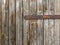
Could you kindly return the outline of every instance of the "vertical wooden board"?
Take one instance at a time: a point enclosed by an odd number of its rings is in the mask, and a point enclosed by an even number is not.
[[[37,21],[38,20],[30,20],[30,45],[36,45],[36,30],[37,28],[36,29],[37,23],[36,25]],[[36,0],[30,0],[30,15],[34,15],[35,14],[36,16],[37,13],[36,8],[37,10],[36,5]]]
[[[44,45],[44,31],[43,24],[43,20],[37,20],[37,45]],[[37,0],[37,15],[43,15],[43,0]]]
[[[49,40],[48,35],[48,29],[49,31],[48,26],[49,26],[48,23],[48,19],[44,20],[44,45],[49,45],[48,42],[48,38]],[[44,5],[44,15],[48,15],[49,8],[48,7],[48,2],[49,4],[48,0],[43,1],[45,2]]]
[[[1,45],[8,45],[8,8],[9,10],[8,5],[8,0],[2,0],[2,41],[1,39],[2,43]]]
[[[59,34],[59,22],[60,18],[59,21],[57,18],[55,21],[55,32],[54,36],[55,42],[54,40],[55,45],[60,45],[59,42],[60,44],[59,39],[60,39]]]
[[[22,45],[22,37],[23,39],[22,34],[22,30],[23,32],[22,27],[23,29],[22,25],[23,21],[22,23],[22,0],[16,0],[16,45]]]
[[[15,12],[15,0],[9,0],[9,45],[16,45],[16,28],[15,30],[16,26],[16,20],[15,22],[16,18],[15,15],[16,17]]]
[[[23,45],[30,45],[29,42],[29,21],[24,19],[24,17],[23,20]],[[22,9],[23,13],[23,17],[26,15],[29,15],[29,7],[30,9],[29,5],[30,7],[29,2],[30,4],[29,0],[23,0],[23,11]]]
[[[37,45],[36,42],[36,22],[30,22],[30,45]]]
[[[59,35],[60,31],[58,30],[60,30],[60,26],[59,22],[60,24],[60,19],[55,19],[55,45],[60,45],[60,36],[59,38],[60,33]],[[55,13],[56,15],[60,15],[60,0],[55,0]]]
[[[49,37],[48,36],[49,40],[48,42],[50,43],[47,45],[55,45],[54,35],[55,31],[55,26],[54,28],[55,24],[55,23],[53,19],[49,19],[49,29],[48,33]],[[55,6],[54,8],[55,4],[54,6],[55,2],[54,1],[56,0],[49,0],[49,8],[48,6],[49,10],[48,12],[50,12],[47,14],[52,15],[56,14],[55,13],[55,8],[54,10]]]
[[[1,45],[1,37],[2,25],[2,0],[0,0],[0,45]]]

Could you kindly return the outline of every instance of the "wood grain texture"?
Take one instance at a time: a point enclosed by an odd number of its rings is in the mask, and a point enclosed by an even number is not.
[[[48,31],[50,30],[48,29],[49,24],[48,24],[48,19],[47,20],[44,20],[44,45],[49,45],[49,43],[48,43],[49,41],[48,42],[49,38],[48,37],[49,35],[48,34],[49,33]],[[48,0],[44,1],[45,2],[44,5],[46,8],[44,12],[44,15],[48,15],[49,12],[49,6],[48,5],[50,5],[48,4],[49,3]],[[45,5],[46,5],[46,6]]]
[[[58,20],[57,18],[55,21],[55,45],[60,45],[60,19]],[[59,7],[60,3],[60,0],[55,0],[55,14],[58,14],[56,15],[60,14],[60,5]]]
[[[25,20],[23,17],[27,15],[56,15],[54,14],[59,15],[60,15],[60,0],[0,0],[0,45],[60,45],[60,19],[54,19],[56,20],[52,19],[48,19],[50,20],[46,19],[48,20]]]
[[[49,22],[49,32],[48,30],[49,34],[48,32],[49,37],[48,35],[49,41],[49,45],[55,45],[54,35],[55,31],[55,26],[54,28],[55,24],[55,21],[50,19]],[[49,10],[49,13],[48,14],[54,15],[55,13],[55,6],[54,8],[55,4],[54,6],[55,2],[54,1],[56,0],[49,0],[49,8],[48,6]]]
[[[36,22],[30,22],[30,45],[36,45]]]
[[[2,26],[2,1],[0,0],[0,45],[1,45],[1,38]]]
[[[43,25],[43,19],[41,20],[37,20],[37,38],[36,36],[37,40],[37,45],[44,45],[44,32],[43,28],[44,30]],[[37,15],[43,15],[43,0],[37,0]]]
[[[0,45],[8,45],[8,0],[4,0],[6,1],[2,0],[2,44]]]
[[[37,32],[36,34],[37,27],[36,29],[37,24],[37,20],[30,20],[30,45],[37,45],[36,42],[36,37],[37,35],[36,36]],[[30,0],[30,15],[36,14],[37,13],[36,8],[37,10],[36,4],[36,0]]]
[[[23,28],[22,30],[23,26],[22,28],[23,23],[22,20],[23,22],[22,17],[22,0],[16,0],[16,45],[22,45],[22,37],[23,39],[22,35],[24,34],[22,34]]]
[[[28,21],[23,18],[23,45],[30,45],[29,42],[30,44],[29,37],[29,21]],[[29,15],[30,11],[29,13],[30,3],[29,5],[30,1],[31,0],[23,0],[23,16],[28,15]]]
[[[16,45],[16,20],[15,22],[16,18],[16,16],[15,18],[16,14],[15,10],[16,12],[15,7],[16,9],[15,4],[15,0],[9,0],[9,45]]]

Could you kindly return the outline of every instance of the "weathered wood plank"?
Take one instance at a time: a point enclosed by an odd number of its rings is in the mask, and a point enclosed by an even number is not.
[[[54,28],[55,24],[55,21],[50,19],[49,22],[49,29],[48,33],[49,37],[48,35],[49,41],[48,40],[49,44],[47,45],[55,45],[54,36],[55,31],[54,33],[55,29],[55,26]],[[50,12],[48,14],[54,15],[55,14],[55,10],[54,5],[55,7],[55,2],[54,1],[56,0],[49,0],[49,8],[48,6],[49,10],[48,12]]]
[[[46,20],[44,20],[44,45],[49,45],[48,42],[49,37],[48,39],[48,32],[49,34],[48,30],[49,32],[48,25],[49,27],[48,23],[48,19]],[[48,0],[43,1],[46,2],[44,4],[45,8],[44,15],[48,15],[49,12],[49,8],[48,4],[49,6],[48,2],[49,4]]]
[[[16,0],[16,45],[22,45],[22,37],[23,39],[22,35],[23,35],[22,33],[23,29],[22,31],[23,26],[22,28],[23,21],[22,23],[23,19],[22,21],[22,0]]]
[[[60,24],[59,26],[60,20],[59,22],[60,18],[58,21],[58,19],[54,20],[48,19],[50,20],[44,20],[44,23],[43,20],[32,20],[28,21],[23,18],[23,16],[31,14],[29,15],[38,14],[40,15],[41,13],[41,15],[46,14],[50,15],[57,14],[55,15],[59,14],[58,15],[60,14],[60,10],[59,7],[60,9],[59,3],[60,5],[60,0],[44,0],[46,1],[43,0],[0,0],[0,3],[3,3],[1,4],[0,5],[0,45],[59,45],[60,43],[59,44],[60,40],[60,33],[59,32],[60,28]],[[9,1],[9,5],[8,6],[8,1]],[[37,5],[37,9],[36,7]],[[2,13],[1,11],[2,9]],[[1,22],[2,20],[2,24]],[[1,28],[2,26],[2,30]],[[9,41],[8,39],[9,37]]]
[[[58,20],[57,18],[55,21],[55,37],[54,35],[55,39],[55,45],[60,45],[60,36],[59,38],[60,34],[60,19]],[[56,15],[60,14],[60,0],[55,0],[55,14],[58,14]]]
[[[36,34],[37,26],[36,28],[37,22],[37,20],[30,20],[30,45],[37,45],[36,42]],[[37,10],[36,5],[36,0],[30,0],[30,15],[37,14],[37,11],[36,8]]]
[[[1,39],[2,43],[1,45],[8,45],[8,8],[9,10],[8,5],[8,0],[2,0],[2,41]]]
[[[43,25],[43,20],[37,20],[37,45],[44,45],[44,31],[43,28],[44,30]],[[37,0],[37,15],[43,15],[43,0]]]
[[[30,22],[30,45],[36,45],[36,22],[32,22],[34,21]]]
[[[23,18],[23,45],[30,45],[29,42],[30,44],[29,39],[29,21],[28,21]],[[29,15],[30,11],[29,13],[30,3],[29,5],[30,1],[28,0],[23,0],[23,16],[28,15]]]
[[[2,0],[0,0],[0,45],[1,45],[1,39],[2,27]]]
[[[16,18],[16,16],[15,18],[16,14],[15,10],[16,12],[15,8],[16,10],[15,4],[15,0],[9,0],[9,45],[16,45],[16,20],[15,22]]]

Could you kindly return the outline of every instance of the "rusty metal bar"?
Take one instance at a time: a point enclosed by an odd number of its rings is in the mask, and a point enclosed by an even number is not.
[[[60,15],[32,15],[28,16],[24,16],[24,19],[27,20],[33,20],[44,19],[60,19]]]

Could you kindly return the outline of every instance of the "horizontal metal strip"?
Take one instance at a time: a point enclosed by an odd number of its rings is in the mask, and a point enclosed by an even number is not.
[[[60,19],[60,15],[28,15],[24,16],[24,19],[27,20],[33,20],[44,19]]]

